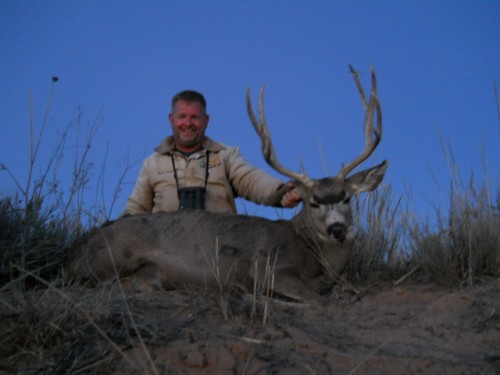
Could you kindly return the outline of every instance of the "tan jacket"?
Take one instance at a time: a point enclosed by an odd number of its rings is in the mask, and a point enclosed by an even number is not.
[[[126,205],[125,214],[133,214],[178,211],[179,203],[173,165],[175,164],[179,187],[201,187],[205,185],[207,151],[209,152],[207,192],[205,202],[205,209],[214,212],[236,213],[235,197],[242,197],[259,204],[279,205],[279,192],[276,199],[277,190],[283,187],[284,183],[261,170],[246,163],[237,147],[230,147],[206,138],[202,150],[187,157],[174,149],[172,136],[164,140],[155,150],[156,152],[147,158],[143,163],[139,177]],[[269,201],[271,195],[273,201]]]

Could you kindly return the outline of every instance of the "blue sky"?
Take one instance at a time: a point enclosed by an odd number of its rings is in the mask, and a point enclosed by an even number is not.
[[[226,144],[239,146],[247,161],[272,173],[263,160],[258,139],[249,122],[245,107],[245,91],[250,85],[255,102],[261,85],[266,82],[266,113],[278,156],[287,167],[298,170],[301,160],[311,177],[325,177],[322,152],[330,175],[337,172],[341,162],[352,160],[363,147],[363,112],[358,94],[348,70],[349,63],[362,72],[363,83],[368,87],[370,64],[376,69],[384,118],[384,137],[375,155],[365,166],[388,158],[390,165],[384,182],[392,186],[395,193],[410,197],[410,208],[421,216],[448,201],[450,175],[437,132],[452,145],[458,163],[466,177],[473,171],[480,176],[484,159],[487,163],[490,181],[498,187],[500,129],[493,86],[500,77],[500,1],[142,1],[5,1],[0,2],[0,113],[0,161],[11,170],[19,181],[25,181],[29,162],[30,94],[34,123],[40,127],[47,104],[52,76],[58,76],[42,148],[41,163],[54,146],[57,136],[79,112],[83,129],[98,116],[99,128],[89,153],[95,169],[89,186],[104,193],[105,199],[111,200],[113,190],[127,163],[132,164],[113,212],[114,218],[122,212],[143,160],[170,130],[168,122],[170,99],[178,91],[189,88],[201,91],[206,97],[211,118],[207,135]],[[71,166],[76,150],[76,141],[66,145],[65,158],[57,171],[63,185],[71,176]],[[0,171],[1,194],[8,195],[15,191],[15,185],[5,171]],[[104,191],[96,184],[103,161],[106,165]],[[249,212],[267,216],[268,211],[249,205]],[[95,194],[88,194],[85,204],[95,204]]]

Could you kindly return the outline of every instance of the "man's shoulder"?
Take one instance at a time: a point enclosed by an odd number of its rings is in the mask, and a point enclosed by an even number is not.
[[[236,147],[225,144],[221,142],[215,141],[212,139],[207,137],[204,146],[205,149],[211,152],[232,152],[240,150],[238,149],[240,148]]]
[[[164,138],[160,144],[154,149],[155,153],[154,153],[150,156],[154,156],[156,154],[166,154],[170,153],[175,149],[174,144],[173,137],[171,136],[167,136],[169,137]]]
[[[170,160],[170,155],[158,153],[159,152],[155,151],[144,159],[142,163],[142,167],[144,170],[144,168],[148,170],[155,169],[162,163],[165,158],[169,158]]]

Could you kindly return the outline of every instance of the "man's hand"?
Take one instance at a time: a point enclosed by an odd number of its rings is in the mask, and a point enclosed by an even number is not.
[[[288,181],[287,185],[291,190],[283,195],[281,202],[282,207],[288,208],[292,208],[297,206],[300,203],[301,199],[299,195],[293,189],[296,185],[296,181]]]

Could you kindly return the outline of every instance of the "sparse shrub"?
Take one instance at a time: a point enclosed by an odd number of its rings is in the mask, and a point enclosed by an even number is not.
[[[31,114],[29,145],[29,163],[24,181],[18,179],[16,175],[25,171],[12,171],[5,163],[0,163],[0,172],[8,174],[18,188],[14,197],[2,197],[0,191],[0,287],[12,281],[17,281],[22,288],[33,287],[37,277],[47,280],[55,278],[60,272],[72,242],[81,236],[88,229],[105,221],[110,217],[113,206],[121,189],[121,183],[129,167],[127,166],[116,187],[108,210],[106,210],[106,199],[102,199],[103,203],[91,206],[83,203],[88,196],[88,190],[95,191],[102,185],[102,181],[97,181],[97,186],[92,189],[88,189],[94,165],[89,159],[89,153],[101,119],[100,112],[94,120],[87,125],[87,135],[82,145],[80,132],[82,116],[78,109],[56,141],[53,150],[43,150],[43,140],[51,106],[54,87],[58,79],[53,77],[46,113],[38,129],[35,125]],[[75,153],[72,164],[68,170],[60,171],[60,165],[64,158],[64,153],[68,140],[72,143]],[[47,158],[44,162],[40,160],[41,153]]]

